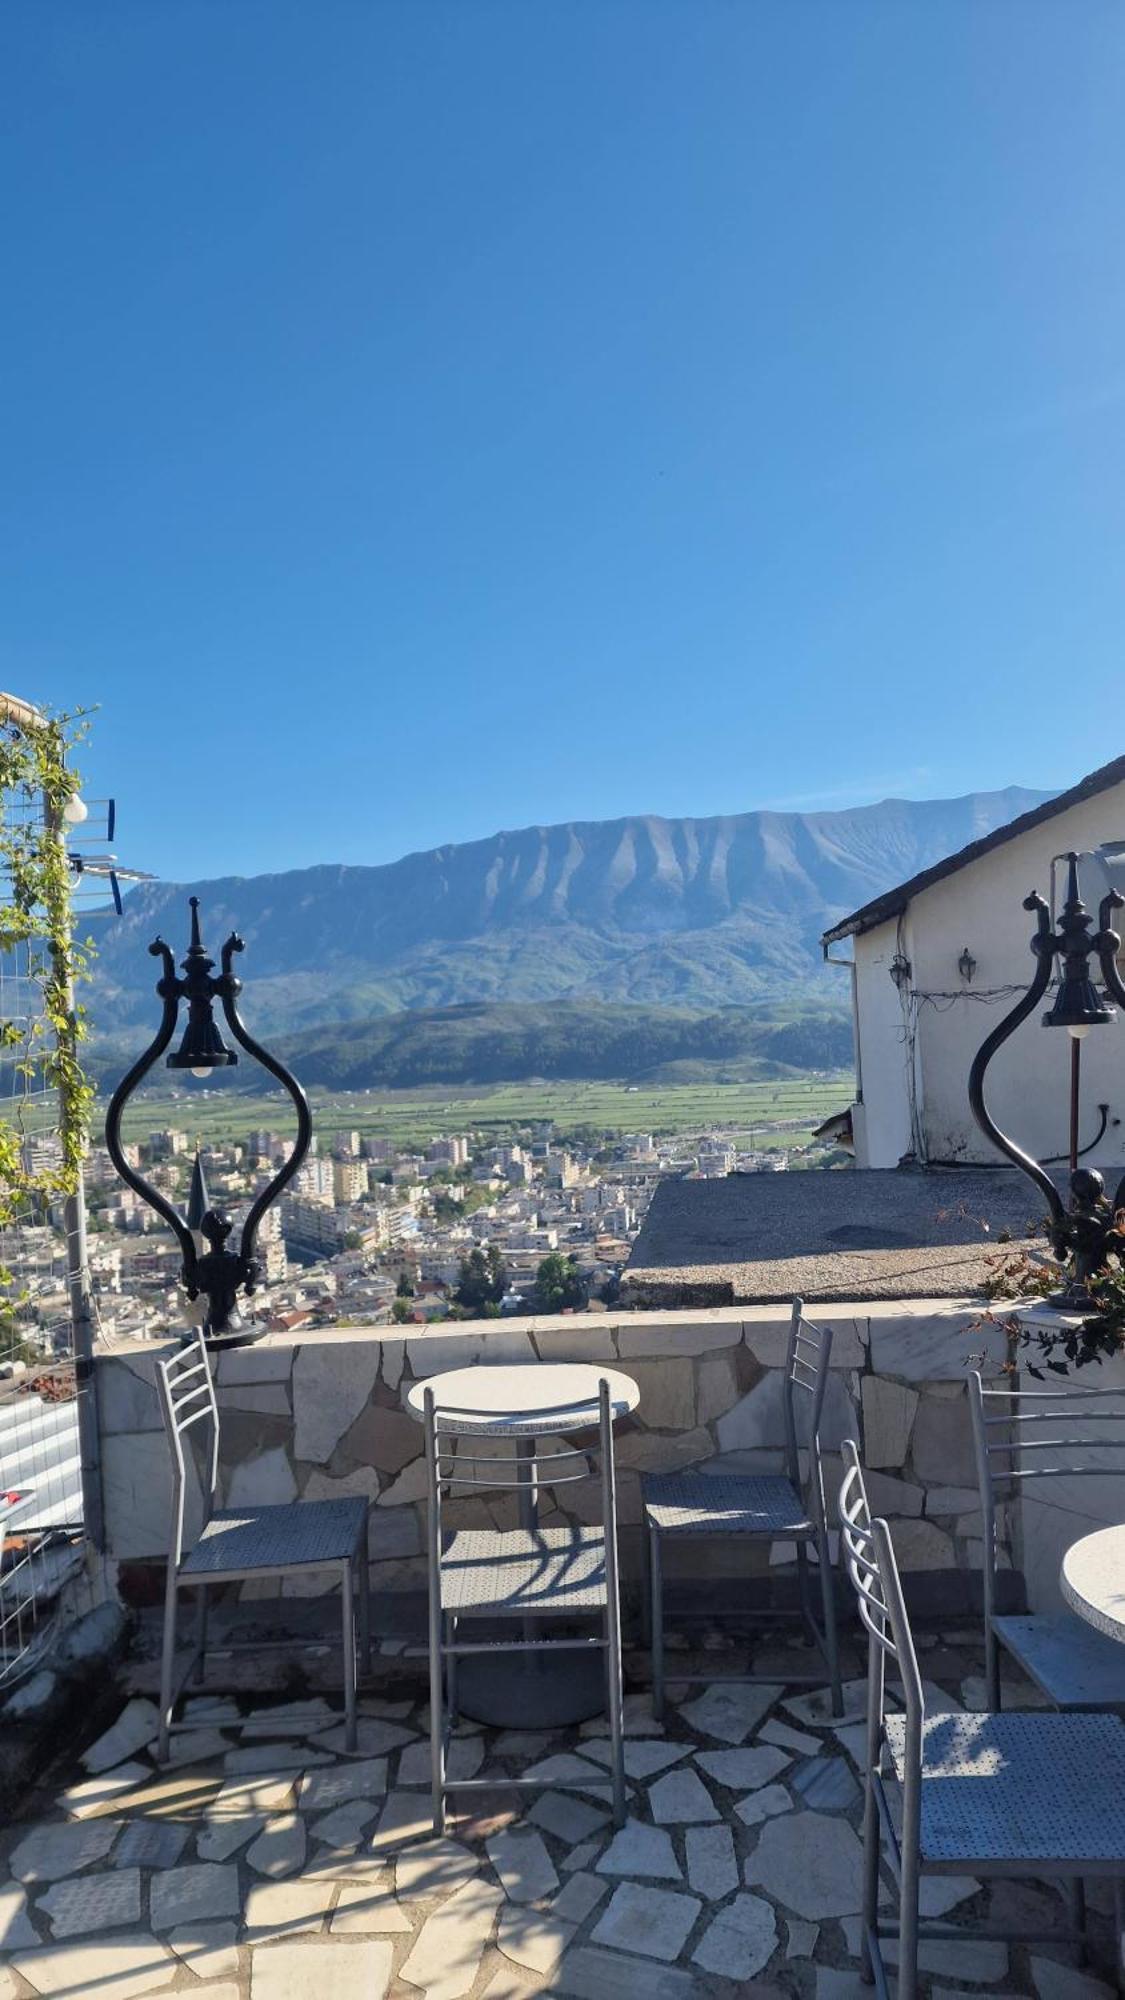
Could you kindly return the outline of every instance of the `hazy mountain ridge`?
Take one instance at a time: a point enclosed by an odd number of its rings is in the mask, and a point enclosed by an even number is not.
[[[200,895],[205,938],[214,955],[231,928],[246,938],[247,1011],[256,1026],[269,1030],[480,1001],[531,1002],[565,998],[709,1008],[772,1000],[842,1001],[839,985],[820,963],[818,936],[838,916],[1051,796],[1012,787],[951,800],[901,801],[816,813],[753,812],[705,819],[644,816],[525,829],[418,853],[379,867],[332,866],[187,884],[145,883],[128,895],[124,917],[89,920],[100,953],[89,1004],[98,1029],[113,1032],[155,1019],[156,966],[146,947],[159,930],[181,955],[187,939],[187,895]]]

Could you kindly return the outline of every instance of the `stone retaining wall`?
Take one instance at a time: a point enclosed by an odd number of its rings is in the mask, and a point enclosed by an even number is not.
[[[606,1361],[633,1375],[641,1392],[638,1411],[618,1428],[618,1470],[623,1576],[635,1588],[640,1568],[640,1474],[719,1459],[732,1469],[773,1471],[782,1469],[782,1372],[789,1314],[776,1306],[690,1312],[630,1313],[459,1325],[438,1331],[335,1330],[264,1341],[220,1356],[217,1379],[222,1421],[222,1504],[266,1503],[360,1493],[372,1501],[369,1540],[373,1585],[380,1591],[417,1591],[424,1584],[424,1470],[421,1426],[403,1409],[404,1392],[415,1380],[454,1367],[505,1361]],[[1003,1357],[1002,1341],[969,1304],[918,1302],[833,1308],[816,1316],[835,1330],[822,1433],[832,1505],[839,1479],[839,1443],[849,1435],[860,1440],[875,1506],[890,1519],[904,1574],[929,1580],[929,1601],[966,1606],[976,1599],[970,1573],[979,1568],[980,1524],[964,1381],[972,1365],[994,1374]],[[167,1548],[170,1470],[153,1381],[157,1346],[141,1345],[99,1356],[96,1365],[108,1555],[121,1561],[159,1560]],[[464,1525],[509,1524],[514,1518],[514,1494],[457,1498],[449,1516]],[[747,1572],[747,1551],[714,1544],[690,1551],[690,1577]],[[543,1520],[580,1516],[597,1492],[579,1485],[541,1496]],[[759,1570],[780,1580],[794,1552],[760,1550]],[[310,1584],[296,1578],[284,1584],[285,1594],[307,1594]],[[278,1587],[265,1581],[245,1587],[251,1595],[269,1595]],[[1004,1564],[1011,1564],[1009,1523],[1004,1522]]]

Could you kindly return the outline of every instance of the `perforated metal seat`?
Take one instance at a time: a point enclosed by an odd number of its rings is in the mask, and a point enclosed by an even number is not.
[[[1066,1710],[1125,1708],[1125,1647],[1068,1613],[1020,1616],[1016,1615],[994,1617],[992,1623],[997,1637],[1054,1706]]]
[[[772,1537],[814,1537],[816,1529],[802,1498],[788,1479],[781,1475],[767,1476],[690,1472],[649,1475],[644,1484],[646,1519],[665,1535],[760,1535]]]
[[[443,1611],[458,1616],[479,1616],[495,1613],[565,1614],[605,1609],[607,1591],[604,1532],[599,1526],[573,1527],[497,1532],[468,1530],[455,1533],[444,1545],[441,1561],[441,1601]]]
[[[1125,1728],[1116,1716],[1072,1714],[951,1714],[926,1716],[922,1736],[920,1851],[924,1866],[987,1873],[992,1865],[1008,1877],[1022,1864],[1103,1872],[1120,1870],[1125,1852]],[[885,1738],[899,1781],[906,1777],[906,1717],[892,1714],[885,1719]]]
[[[199,1540],[180,1565],[180,1579],[205,1576],[215,1581],[225,1576],[245,1577],[253,1571],[278,1572],[345,1562],[354,1557],[366,1529],[367,1503],[361,1496],[342,1499],[266,1506],[245,1510],[220,1510],[213,1514],[204,1527]]]

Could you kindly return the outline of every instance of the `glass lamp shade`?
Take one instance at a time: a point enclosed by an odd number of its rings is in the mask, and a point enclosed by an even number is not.
[[[1064,976],[1059,983],[1053,1004],[1042,1017],[1043,1025],[1065,1028],[1072,1031],[1102,1024],[1114,1019],[1115,1009],[1105,1001],[1089,978],[1081,976]]]

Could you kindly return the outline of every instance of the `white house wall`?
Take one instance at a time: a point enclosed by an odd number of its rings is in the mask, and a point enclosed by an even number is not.
[[[968,1106],[967,1078],[975,1050],[1033,976],[1033,918],[1021,906],[1032,889],[1049,896],[1051,858],[1070,848],[1082,850],[1125,838],[1124,784],[1071,808],[929,887],[913,899],[905,920],[905,951],[912,964],[912,997],[916,1029],[916,1115],[927,1160],[987,1161],[997,1156],[977,1129]],[[888,970],[898,943],[894,920],[856,939],[856,985],[864,1102],[856,1118],[857,1164],[873,1167],[893,1166],[912,1146],[911,1096],[900,999]],[[1069,1037],[1042,1027],[1038,1008],[991,1064],[986,1085],[991,1109],[1001,1127],[1041,1158],[1065,1152],[1068,1140]],[[1083,1136],[1094,1133],[1099,1101],[1109,1103],[1111,1121],[1101,1145],[1087,1158],[1112,1176],[1125,1172],[1125,1121],[1125,1088],[1125,1021],[1120,1020],[1090,1033],[1082,1045]],[[1099,868],[1088,861],[1081,886],[1094,911],[1106,884]],[[971,985],[962,980],[957,961],[966,945],[978,964]]]
[[[856,940],[855,1009],[863,1099],[852,1111],[857,1164],[864,1166],[893,1166],[912,1149],[911,1108],[908,1082],[910,1059],[903,1008],[897,989],[890,976],[890,968],[897,946],[897,927],[893,922]]]

